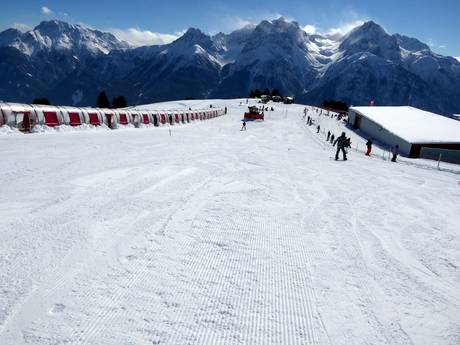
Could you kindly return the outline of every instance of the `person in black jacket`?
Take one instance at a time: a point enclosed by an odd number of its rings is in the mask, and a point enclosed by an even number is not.
[[[333,146],[335,146],[337,143],[337,149],[335,157],[335,161],[339,159],[339,152],[342,151],[343,156],[343,160],[345,161],[347,160],[345,148],[346,148],[348,144],[348,140],[346,137],[346,136],[345,132],[342,132],[341,136],[338,137],[334,142]]]
[[[394,162],[396,162],[397,157],[399,153],[399,145],[394,145],[396,146],[392,149],[392,153],[393,155],[391,161]]]
[[[330,139],[331,133],[329,130],[327,133],[327,137],[326,141],[329,141]]]

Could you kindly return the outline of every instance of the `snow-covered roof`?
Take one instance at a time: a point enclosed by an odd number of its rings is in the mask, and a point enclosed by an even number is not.
[[[365,117],[378,124],[390,132],[410,143],[460,143],[460,122],[440,115],[409,106],[384,106],[380,107],[374,106],[370,107],[366,106],[362,107],[351,107],[352,110],[359,113]]]

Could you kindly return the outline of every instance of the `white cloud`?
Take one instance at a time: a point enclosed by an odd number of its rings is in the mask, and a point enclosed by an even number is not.
[[[107,29],[112,33],[120,39],[125,41],[129,43],[134,46],[155,45],[161,45],[169,43],[175,40],[181,36],[185,32],[177,32],[173,34],[165,34],[154,32],[147,30],[142,30],[138,28],[130,28],[126,29]]]
[[[240,18],[236,18],[235,20],[234,18],[232,25],[233,25],[235,29],[240,29],[249,25],[254,25],[254,23],[247,19]]]
[[[364,24],[365,22],[366,21],[359,19],[361,20],[356,20],[351,22],[345,23],[337,27],[330,28],[326,33],[332,35],[340,35],[342,36],[346,34],[355,28]]]
[[[14,28],[23,32],[24,32],[28,31],[32,29],[32,27],[26,24],[22,23],[14,23],[13,26]]]
[[[247,17],[228,17],[223,20],[226,31],[231,31],[242,28],[249,25],[255,25],[259,24],[263,20],[273,20],[278,19],[281,17],[285,18],[288,21],[294,21],[295,19],[291,17],[286,17],[281,14],[277,13],[261,13],[255,16]],[[307,24],[301,28],[308,34],[314,34],[319,33],[333,35],[344,35],[353,29],[365,23],[366,20],[362,19],[355,19],[347,22],[344,22],[341,26],[329,28],[324,31],[316,26],[312,24]],[[352,17],[357,17],[357,15],[353,15]]]
[[[48,16],[53,14],[53,11],[49,8],[46,6],[42,6],[41,9],[42,14],[47,15],[48,15]]]
[[[439,49],[446,49],[447,47],[447,46],[443,44],[439,44],[434,40],[432,38],[428,38],[427,40],[427,44],[430,48],[434,50]]]
[[[308,24],[304,26],[303,29],[307,34],[315,34],[317,30],[316,26],[309,24]]]
[[[254,14],[248,17],[241,17],[229,16],[223,19],[224,26],[225,30],[223,31],[231,31],[235,30],[240,29],[247,26],[254,26],[260,23],[261,21],[266,20],[270,21],[278,19],[282,17],[289,21],[293,21],[294,19],[290,17],[285,16],[279,13],[273,13],[261,12],[263,13]]]
[[[456,56],[458,57],[454,57],[456,60],[460,62],[460,56]]]

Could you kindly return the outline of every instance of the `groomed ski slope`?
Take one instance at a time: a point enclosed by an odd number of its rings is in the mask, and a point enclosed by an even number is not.
[[[307,128],[302,119],[302,105],[274,105],[276,111],[267,113],[264,123],[249,123],[247,132],[241,132],[241,115],[246,108],[237,101],[213,101],[214,106],[228,106],[230,115],[207,121],[172,127],[171,136],[167,127],[108,131],[86,131],[0,136],[0,341],[1,345],[32,344],[289,344],[460,344],[460,173],[438,171],[428,164],[393,163],[352,151],[348,162],[332,161],[333,149],[324,142],[324,134],[315,134],[314,126]],[[210,101],[187,101],[158,104],[158,109],[206,106]],[[342,130],[336,120],[322,118],[322,128],[333,127]]]

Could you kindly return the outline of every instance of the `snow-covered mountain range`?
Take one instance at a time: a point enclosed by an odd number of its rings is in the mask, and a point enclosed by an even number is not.
[[[460,62],[454,58],[436,54],[425,44],[414,38],[389,33],[371,20],[343,35],[331,35],[307,34],[297,23],[281,19],[266,21],[226,34],[208,35],[193,27],[174,42],[159,46],[131,47],[111,34],[55,20],[42,23],[32,30],[24,33],[11,28],[0,33],[0,100],[30,102],[33,97],[47,97],[55,104],[94,105],[99,90],[106,90],[111,96],[124,95],[131,104],[175,99],[217,97],[246,97],[251,89],[277,88],[284,94],[295,96],[299,102],[320,103],[326,99],[340,100],[356,105],[367,105],[371,99],[378,105],[411,105],[444,114],[460,113]]]

